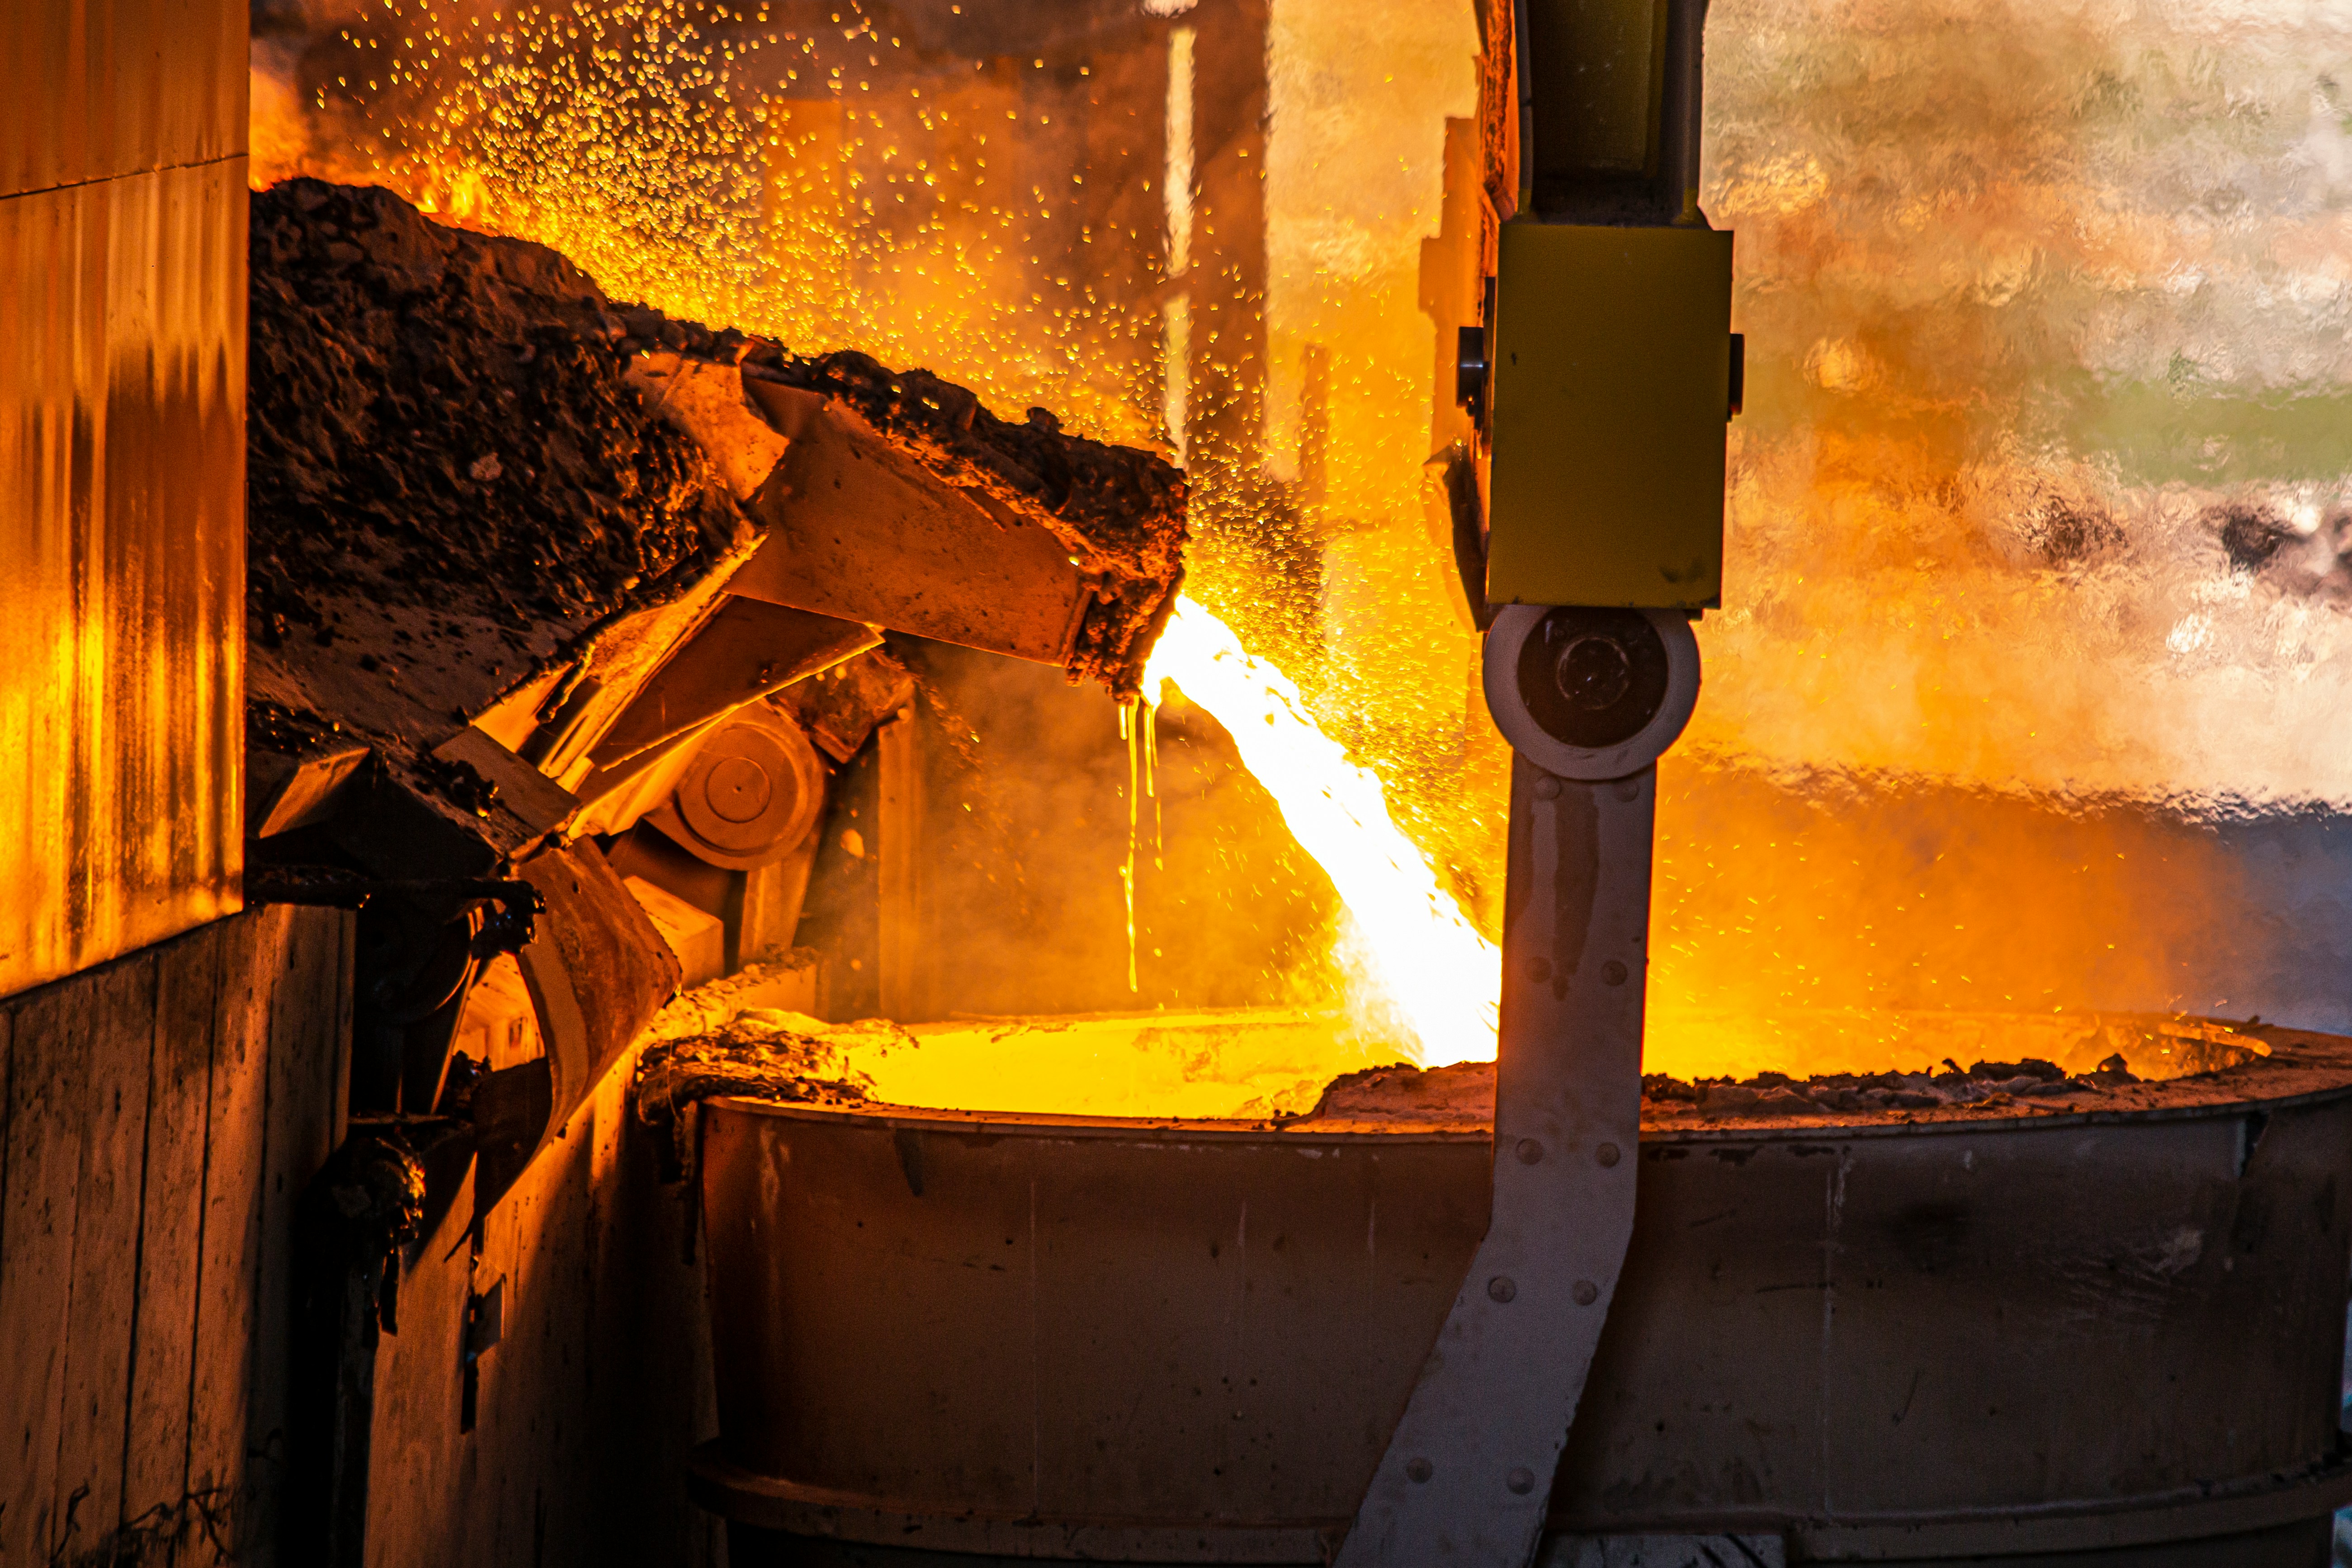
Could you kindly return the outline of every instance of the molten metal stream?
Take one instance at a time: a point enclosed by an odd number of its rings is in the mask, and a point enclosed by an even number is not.
[[[1660,780],[1647,1066],[1674,1074],[1905,1068],[2022,1047],[1928,1041],[1921,1015],[2148,1008],[2342,1020],[2338,864],[2314,847],[2319,815],[2352,800],[2352,496],[2346,255],[2352,24],[2341,7],[2028,5],[2018,0],[1927,0],[1897,16],[1835,0],[1723,0],[1709,19],[1706,214],[1740,235],[1737,317],[1750,349],[1749,411],[1733,426],[1727,605],[1702,626],[1709,696]],[[1263,48],[1233,51],[1206,11],[1148,5],[1170,26],[1058,44],[953,16],[917,37],[884,10],[729,0],[372,0],[311,37],[256,36],[252,177],[306,173],[385,184],[456,220],[553,244],[614,294],[816,351],[851,346],[970,384],[1002,413],[1044,404],[1083,434],[1201,458],[1193,590],[1316,690],[1321,733],[1291,684],[1189,605],[1153,668],[1223,722],[1351,911],[1361,970],[1433,1062],[1491,1053],[1496,959],[1452,896],[1485,913],[1501,881],[1504,751],[1475,699],[1476,639],[1450,597],[1422,459],[1465,433],[1432,362],[1478,294],[1475,23],[1468,0],[1403,0],[1370,30],[1336,0],[1272,5]],[[1264,478],[1316,549],[1312,595],[1269,595],[1255,539],[1261,483],[1218,486],[1219,462]],[[1209,110],[1261,67],[1264,109],[1237,130]]]
[[[1188,597],[1181,600],[1149,662],[1145,683],[1147,700],[1171,680],[1192,700],[1213,714],[1231,734],[1246,767],[1275,798],[1288,830],[1329,876],[1357,931],[1365,979],[1385,995],[1418,1040],[1420,1061],[1430,1066],[1491,1058],[1495,1054],[1499,984],[1499,951],[1465,916],[1419,848],[1394,825],[1378,777],[1355,763],[1317,725],[1295,683],[1275,666],[1249,656],[1230,626]]]

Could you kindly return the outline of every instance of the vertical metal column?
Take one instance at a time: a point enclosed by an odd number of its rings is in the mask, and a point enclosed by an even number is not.
[[[1609,784],[1562,780],[1520,757],[1514,763],[1491,1223],[1339,1558],[1339,1564],[1526,1563],[1542,1531],[1553,1476],[1602,1327],[1633,1228],[1655,767]]]
[[[1497,616],[1484,649],[1488,708],[1515,749],[1507,859],[1491,1221],[1337,1560],[1339,1568],[1425,1568],[1442,1563],[1524,1568],[1540,1542],[1553,1479],[1618,1280],[1633,1225],[1656,759],[1681,732],[1696,701],[1697,645],[1685,619],[1670,612],[1511,606]]]

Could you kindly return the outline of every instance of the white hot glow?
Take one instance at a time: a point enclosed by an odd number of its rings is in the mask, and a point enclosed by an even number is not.
[[[1325,869],[1352,919],[1367,974],[1416,1035],[1424,1067],[1495,1056],[1500,965],[1498,949],[1467,920],[1423,853],[1392,822],[1380,781],[1320,730],[1293,682],[1276,668],[1249,656],[1225,623],[1191,599],[1181,599],[1146,668],[1145,693],[1155,700],[1166,680],[1215,717],[1232,735],[1244,765],[1275,799],[1292,836]]]

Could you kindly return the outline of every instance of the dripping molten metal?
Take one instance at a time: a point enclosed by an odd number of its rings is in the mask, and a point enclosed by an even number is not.
[[[1500,962],[1498,948],[1470,922],[1421,850],[1393,823],[1378,777],[1350,760],[1314,721],[1296,684],[1276,668],[1246,653],[1232,628],[1195,601],[1181,599],[1150,660],[1143,687],[1149,702],[1171,681],[1188,700],[1212,713],[1230,733],[1246,768],[1272,795],[1290,833],[1329,877],[1355,929],[1364,980],[1385,998],[1415,1037],[1423,1067],[1493,1058],[1496,1049]]]

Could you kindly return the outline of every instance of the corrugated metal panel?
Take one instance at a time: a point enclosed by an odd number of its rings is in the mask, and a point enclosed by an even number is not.
[[[247,8],[240,0],[0,0],[0,197],[240,154],[247,149]]]
[[[247,207],[244,159],[234,159],[0,200],[0,994],[44,982],[234,910],[240,905]]]

